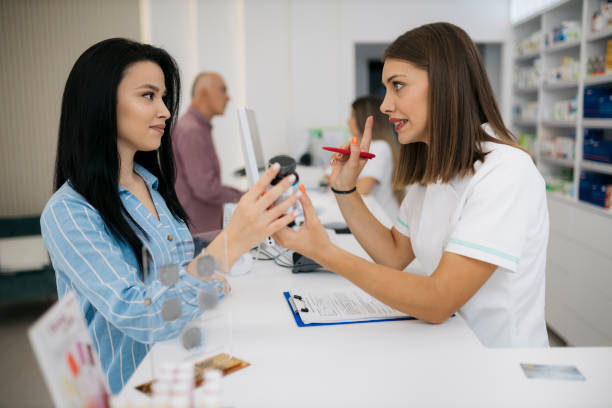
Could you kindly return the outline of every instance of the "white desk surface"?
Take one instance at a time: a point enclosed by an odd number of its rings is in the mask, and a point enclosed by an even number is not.
[[[612,407],[612,348],[488,349],[484,347],[459,315],[437,326],[418,321],[400,321],[299,328],[281,292],[291,289],[326,289],[352,286],[350,282],[335,274],[324,272],[296,274],[269,261],[257,261],[250,274],[229,278],[232,286],[233,355],[252,364],[223,378],[223,407],[395,407]],[[527,379],[518,364],[523,363],[576,365],[587,381]],[[115,402],[120,406],[130,402],[138,404],[147,401],[147,397],[132,388],[150,379],[149,360],[144,360]],[[337,235],[339,245],[361,256],[366,256],[351,235]]]

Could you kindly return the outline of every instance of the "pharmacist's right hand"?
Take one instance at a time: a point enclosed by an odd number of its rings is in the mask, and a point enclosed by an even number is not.
[[[329,186],[337,190],[346,191],[353,189],[356,186],[359,175],[368,160],[359,157],[360,152],[368,152],[372,136],[373,117],[369,116],[366,120],[364,127],[364,132],[360,143],[358,143],[357,138],[353,136],[353,140],[342,145],[341,148],[350,150],[350,155],[345,155],[340,153],[332,155],[330,163],[332,167],[332,172],[329,179]]]
[[[273,205],[278,198],[295,182],[295,175],[289,175],[273,187],[267,190],[270,184],[280,170],[280,165],[276,163],[269,167],[256,184],[242,196],[226,228],[228,244],[232,246],[232,252],[238,257],[243,253],[249,250],[293,221],[297,215],[296,211],[284,214],[298,199],[296,192],[277,205]]]

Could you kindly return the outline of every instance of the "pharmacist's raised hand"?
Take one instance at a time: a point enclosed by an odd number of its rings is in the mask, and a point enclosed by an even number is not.
[[[360,152],[368,152],[372,136],[373,117],[369,116],[366,120],[364,128],[364,132],[360,144],[358,142],[357,137],[353,137],[352,141],[348,142],[340,147],[350,150],[350,155],[346,155],[339,153],[332,155],[330,163],[333,167],[329,182],[329,185],[336,190],[347,191],[353,189],[356,185],[360,173],[368,160],[359,157]]]
[[[241,198],[226,228],[227,235],[230,252],[238,256],[254,247],[268,237],[287,225],[296,218],[297,212],[284,213],[297,201],[297,194],[295,193],[277,205],[273,205],[278,198],[295,182],[295,175],[289,175],[273,187],[267,190],[271,182],[279,172],[280,166],[276,163],[267,169],[258,182],[246,193]]]

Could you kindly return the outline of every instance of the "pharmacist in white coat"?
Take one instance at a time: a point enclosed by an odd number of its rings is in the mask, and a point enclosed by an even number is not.
[[[373,116],[372,138],[369,151],[377,156],[373,159],[368,161],[359,176],[356,186],[359,194],[373,196],[382,207],[389,219],[396,220],[398,213],[398,196],[401,201],[403,194],[399,196],[402,189],[394,192],[392,180],[393,172],[399,153],[399,147],[395,139],[393,128],[388,119],[379,109],[383,99],[373,95],[358,97],[351,105],[351,115],[347,121],[352,136],[360,138],[364,131],[364,125],[368,116]]]
[[[346,143],[351,153],[335,159],[330,183],[349,228],[375,262],[371,263],[334,246],[321,226],[307,194],[300,197],[305,213],[305,222],[297,231],[286,227],[273,236],[281,245],[295,250],[348,279],[387,305],[430,323],[440,324],[459,312],[486,347],[548,347],[548,341],[544,317],[545,265],[549,226],[544,182],[529,155],[519,147],[503,122],[478,51],[469,36],[460,28],[448,23],[434,23],[415,28],[396,39],[385,51],[382,78],[387,93],[380,109],[394,125],[402,146],[397,171],[398,180],[409,186],[394,226],[389,229],[380,224],[368,210],[359,194],[355,194],[357,179],[367,160],[359,158],[359,151],[368,151],[371,145],[372,119],[367,120],[361,143]],[[418,273],[402,271],[415,257],[420,267]]]

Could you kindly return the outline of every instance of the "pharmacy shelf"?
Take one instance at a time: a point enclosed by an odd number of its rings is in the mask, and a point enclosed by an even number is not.
[[[550,46],[544,48],[544,53],[547,54],[555,53],[561,51],[570,49],[575,47],[579,47],[581,43],[582,42],[578,39],[576,40],[570,40],[561,42],[554,45]]]
[[[572,196],[558,192],[551,191],[547,191],[547,197],[550,198],[563,202],[568,203],[576,204],[577,202],[576,198]]]
[[[581,160],[580,163],[580,168],[588,171],[612,175],[612,164],[603,163],[587,160]]]
[[[612,84],[612,75],[608,74],[604,74],[606,75],[594,75],[585,77],[583,81],[585,86],[594,85],[608,84],[608,83]]]
[[[590,42],[599,40],[608,37],[612,37],[612,26],[611,28],[607,28],[596,32],[592,32],[587,35],[587,41]]]
[[[578,206],[584,208],[601,215],[605,215],[612,218],[612,210],[608,209],[580,200],[579,199],[576,203]]]
[[[536,52],[524,54],[520,56],[515,57],[514,61],[517,62],[524,62],[540,57],[540,51]]]
[[[608,210],[602,207],[583,201],[559,192],[547,191],[547,198],[566,203],[569,203],[578,207],[586,209],[594,213],[612,218],[612,210]]]
[[[592,259],[600,249],[599,240],[608,243],[612,229],[612,211],[583,201],[579,200],[580,174],[589,171],[602,174],[612,174],[612,164],[599,163],[581,159],[584,136],[584,129],[612,129],[612,118],[584,118],[584,87],[612,85],[612,73],[601,75],[586,76],[587,58],[606,53],[606,40],[612,40],[612,27],[595,33],[590,33],[590,25],[594,12],[600,9],[600,0],[559,0],[536,14],[526,17],[519,23],[513,25],[512,32],[515,40],[531,37],[534,32],[540,32],[540,44],[544,44],[545,35],[566,21],[578,21],[581,25],[582,38],[540,49],[541,59],[540,72],[543,79],[551,69],[560,65],[565,56],[579,59],[580,75],[578,80],[570,84],[542,84],[535,96],[529,98],[512,91],[513,106],[517,106],[529,99],[537,100],[540,114],[534,134],[536,146],[546,137],[573,134],[574,146],[578,156],[574,161],[543,156],[538,149],[535,156],[539,171],[555,177],[565,168],[573,169],[572,189],[575,193],[572,197],[555,191],[547,191],[551,229],[548,254],[553,257],[568,250],[567,240],[572,240],[572,257]],[[547,317],[549,324],[571,343],[578,345],[591,345],[591,339],[577,334],[585,327],[593,324],[589,317],[604,309],[606,315],[612,315],[612,304],[603,302],[585,304],[583,300],[578,298],[567,300],[561,288],[570,287],[577,282],[582,282],[582,290],[586,294],[600,290],[598,283],[584,277],[584,271],[580,267],[564,268],[549,261],[547,265],[547,276],[554,276],[558,286],[547,285]],[[567,100],[576,95],[578,111],[577,120],[569,122],[547,121],[544,116],[552,110],[555,103]],[[597,324],[612,334],[612,320],[608,319]],[[583,314],[565,314],[567,308],[587,311]],[[522,67],[528,64],[517,59],[512,59],[514,67]]]
[[[516,87],[512,89],[514,89],[515,93],[520,94],[533,94],[537,93],[538,89],[538,87]]]
[[[560,81],[548,83],[544,84],[543,87],[544,90],[555,90],[566,89],[577,88],[579,84],[578,85],[578,80],[569,80],[565,81]]]
[[[588,118],[584,118],[582,122],[584,128],[597,129],[612,129],[612,119],[608,119]]]
[[[538,13],[533,15],[529,15],[517,21],[512,24],[512,27],[516,29],[522,26],[533,25],[536,21],[540,19],[540,14],[542,13]]]
[[[511,122],[514,126],[525,127],[536,127],[537,123],[535,119],[515,119]]]
[[[519,20],[513,23],[511,27],[516,28],[529,24],[538,19],[544,14],[548,14],[556,10],[561,8],[568,3],[572,3],[572,0],[558,0],[553,2],[545,7],[535,14],[527,15]]]
[[[547,120],[543,120],[542,123],[543,125],[548,127],[563,128],[575,128],[576,126],[576,121],[565,121]]]
[[[574,160],[570,159],[564,159],[551,156],[544,155],[540,155],[540,159],[545,162],[565,167],[570,167],[570,168],[574,166]]]

